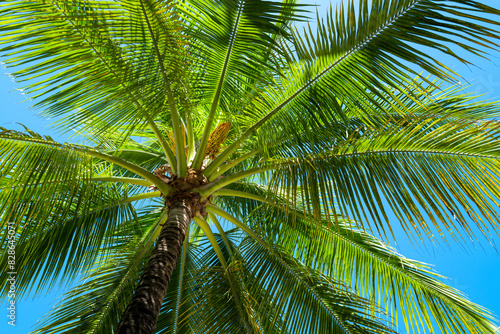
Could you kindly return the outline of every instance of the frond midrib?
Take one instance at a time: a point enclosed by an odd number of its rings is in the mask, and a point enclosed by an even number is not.
[[[344,153],[338,154],[333,154],[333,153],[319,157],[316,155],[311,156],[308,158],[314,158],[314,160],[322,160],[332,158],[343,158],[361,156],[388,154],[392,153],[397,154],[409,154],[413,153],[418,154],[441,155],[462,156],[477,158],[493,159],[496,160],[500,159],[500,156],[470,153],[460,152],[454,152],[435,150],[431,150],[393,149],[395,150],[387,149],[383,149],[379,150],[370,150],[363,152]],[[288,162],[280,163],[275,161],[274,164],[281,166],[279,167],[286,166],[295,165],[295,162]],[[288,159],[297,159],[295,157]]]

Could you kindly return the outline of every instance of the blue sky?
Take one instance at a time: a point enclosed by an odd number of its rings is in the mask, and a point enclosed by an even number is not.
[[[484,239],[479,238],[480,243],[468,241],[457,245],[450,238],[450,244],[446,245],[442,240],[437,245],[429,242],[422,246],[416,246],[409,243],[403,234],[397,237],[398,244],[394,245],[405,256],[435,265],[435,271],[452,279],[446,282],[452,286],[465,292],[471,300],[492,310],[500,318],[500,256],[496,249]],[[15,90],[16,86],[7,75],[0,75],[0,127],[21,129],[14,122],[22,123],[37,132],[62,141],[63,139],[47,126],[51,123],[38,118],[33,111],[29,111],[30,101],[22,102],[25,98],[19,91]],[[43,293],[35,298],[18,300],[16,304],[16,327],[8,326],[7,321],[6,303],[1,304],[0,333],[17,333],[24,334],[33,329],[33,325],[52,307],[63,290],[59,289],[54,291]],[[487,93],[490,98],[500,100],[500,52],[492,55],[492,62],[474,58],[474,62],[477,67],[466,67],[454,62],[449,64],[452,68],[463,76],[466,81],[475,84],[474,89],[481,93]],[[482,0],[485,4],[495,7],[500,8],[499,0]],[[500,238],[496,235],[493,240],[500,247]],[[317,1],[324,8],[325,1]],[[2,73],[8,72],[2,69]]]

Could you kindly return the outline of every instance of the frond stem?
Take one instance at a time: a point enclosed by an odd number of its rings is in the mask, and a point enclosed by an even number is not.
[[[167,195],[176,191],[175,188],[167,184],[150,172],[143,168],[134,164],[127,162],[126,160],[93,150],[85,149],[72,145],[71,147],[78,151],[81,151],[90,155],[113,163],[135,173],[140,176],[149,181],[154,185],[165,195]]]
[[[90,178],[90,181],[100,182],[104,182],[123,183],[139,185],[143,186],[148,187],[152,185],[150,181],[143,179],[134,178],[122,177],[117,177],[111,176],[113,177],[94,177]]]
[[[102,159],[122,167],[140,176],[149,181],[153,184],[165,195],[175,192],[175,188],[167,184],[157,177],[152,173],[141,167],[131,163],[123,159],[82,146],[71,144],[62,144],[55,142],[40,139],[24,137],[19,137],[15,138],[9,137],[2,137],[8,140],[14,140],[37,143],[43,145],[52,146],[64,149],[72,149],[78,152]]]
[[[228,267],[227,263],[223,254],[211,229],[209,225],[203,218],[196,216],[193,219],[203,231],[207,237],[224,269],[224,270],[227,274]]]
[[[259,149],[255,149],[250,152],[241,156],[236,159],[232,161],[227,162],[225,165],[219,166],[221,167],[212,174],[207,176],[210,180],[212,180],[216,178],[235,166],[239,163],[257,154],[262,150]]]
[[[186,124],[185,129],[186,127],[187,141],[188,148],[187,157],[187,163],[189,164],[194,159],[195,151],[195,139],[193,127],[192,113],[191,108],[187,108],[186,113]]]
[[[223,66],[221,72],[219,80],[208,117],[207,117],[203,135],[199,145],[199,147],[193,162],[193,168],[200,169],[202,165],[205,155],[205,151],[208,143],[208,139],[210,135],[211,128],[214,120],[216,111],[220,100],[220,97],[225,80],[226,74],[233,48],[234,42],[237,36],[237,32],[239,25],[240,20],[244,6],[243,1],[240,1],[238,8],[237,16],[234,24],[234,28],[232,32]]]
[[[267,200],[264,198],[258,195],[236,190],[228,189],[219,189],[212,194],[215,196],[221,196],[238,197],[250,199],[262,202],[271,205],[275,205],[275,203]]]

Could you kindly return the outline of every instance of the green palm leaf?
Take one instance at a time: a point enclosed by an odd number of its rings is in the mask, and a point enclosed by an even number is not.
[[[290,180],[285,190],[287,197],[301,192],[308,210],[317,215],[338,213],[363,221],[373,220],[379,226],[387,217],[381,200],[385,197],[393,210],[409,231],[431,235],[427,221],[417,208],[428,214],[435,227],[442,233],[437,220],[441,221],[448,230],[458,230],[452,221],[456,218],[468,233],[466,216],[471,218],[486,236],[487,226],[481,221],[480,216],[487,216],[491,221],[492,226],[496,226],[496,211],[491,207],[497,194],[496,186],[484,181],[497,179],[498,125],[494,122],[452,121],[446,118],[404,118],[390,126],[382,127],[377,131],[359,131],[358,135],[339,143],[330,149],[300,157],[292,157],[274,164],[278,167],[270,186],[281,186],[283,180]],[[332,203],[329,207],[322,203]]]
[[[394,333],[391,329],[384,326],[378,319],[370,317],[376,306],[352,293],[347,289],[326,276],[316,273],[278,249],[274,248],[272,253],[256,244],[244,245],[242,250],[247,260],[252,264],[253,274],[257,283],[255,286],[265,286],[267,291],[273,295],[259,301],[261,308],[259,312],[267,315],[267,321],[271,320],[277,316],[268,314],[272,309],[267,308],[267,304],[277,304],[279,309],[284,313],[284,324],[287,332],[305,332],[310,331],[318,333]],[[265,332],[275,324],[264,322],[263,327]],[[300,316],[296,316],[299,312]]]
[[[44,318],[39,328],[35,333],[57,333],[75,330],[82,330],[88,333],[99,333],[110,332],[116,327],[117,317],[124,311],[123,300],[130,299],[140,272],[143,268],[158,232],[158,225],[164,218],[159,210],[144,210],[137,223],[145,232],[141,234],[134,220],[126,223],[128,230],[134,230],[136,234],[122,233],[127,239],[120,241],[114,237],[115,245],[108,246],[108,250],[100,254],[102,264],[96,268],[88,268],[86,275],[81,278],[81,283],[65,294],[61,301],[56,305],[55,309]],[[60,313],[62,309],[67,311]],[[73,321],[76,317],[78,322]]]
[[[332,12],[327,18],[328,26],[320,23],[317,40],[310,43],[312,49],[321,48],[326,50],[321,57],[315,57],[313,61],[301,60],[291,64],[286,72],[276,79],[276,85],[268,86],[261,94],[260,100],[255,99],[245,109],[244,117],[239,118],[239,122],[246,123],[248,128],[240,138],[215,160],[214,164],[220,164],[248,136],[276,115],[290,113],[299,119],[304,110],[317,106],[314,110],[316,118],[323,119],[327,122],[337,122],[346,118],[340,106],[345,104],[352,110],[359,109],[360,114],[383,114],[385,109],[378,103],[377,98],[387,101],[393,101],[392,106],[399,113],[405,113],[399,109],[399,102],[391,91],[412,84],[413,80],[408,74],[416,73],[402,61],[410,61],[439,78],[451,79],[447,69],[422,52],[416,51],[409,42],[411,36],[404,36],[405,31],[412,31],[411,42],[431,48],[448,50],[444,46],[446,31],[470,39],[469,43],[475,43],[479,46],[497,46],[490,39],[498,35],[493,28],[486,28],[481,25],[486,20],[473,14],[479,8],[487,13],[498,14],[496,10],[473,1],[456,1],[457,6],[449,6],[440,1],[427,1],[409,0],[407,1],[373,1],[371,9],[368,8],[368,1],[361,1],[359,20],[343,21],[345,17],[354,17],[352,6],[345,13],[343,9],[334,16]],[[440,32],[435,41],[426,35],[427,31]],[[458,19],[440,13],[453,13]],[[447,29],[442,29],[440,19],[444,21]],[[209,166],[208,173],[213,172],[216,166]],[[299,52],[306,47],[298,42]],[[475,52],[476,48],[466,48],[466,51]],[[496,22],[487,19],[485,23],[496,24]],[[418,32],[427,37],[419,39]],[[335,17],[337,25],[330,24]],[[450,50],[450,55],[456,55]]]
[[[162,80],[155,65],[156,57],[153,52],[144,52],[143,46],[152,44],[150,36],[144,34],[145,23],[138,3],[114,3],[107,1],[94,1],[90,7],[85,0],[69,3],[65,1],[41,1],[34,5],[21,1],[14,1],[2,4],[1,17],[9,16],[8,21],[9,25],[2,29],[4,35],[9,36],[10,44],[4,46],[1,52],[6,55],[23,52],[23,56],[14,58],[7,62],[9,66],[25,66],[13,74],[20,80],[38,80],[27,86],[26,91],[41,99],[35,106],[44,109],[43,114],[50,118],[66,115],[60,122],[60,128],[70,128],[75,124],[84,125],[81,131],[89,130],[111,133],[120,126],[134,127],[143,119],[151,121],[164,105],[165,98],[164,93],[156,89]],[[26,40],[25,29],[37,32],[28,36],[29,44]],[[164,29],[166,17],[158,20]],[[163,11],[161,16],[171,16],[169,12]],[[172,32],[175,28],[168,28],[161,32]],[[138,18],[142,23],[137,26]],[[168,20],[171,27],[173,20]],[[78,107],[79,113],[74,112]]]
[[[494,319],[489,311],[469,301],[461,292],[445,285],[441,281],[444,277],[436,274],[427,264],[405,258],[380,240],[357,228],[355,223],[337,216],[337,226],[324,219],[317,221],[307,215],[301,207],[294,209],[295,204],[284,199],[258,185],[249,183],[238,185],[239,193],[229,190],[225,196],[223,191],[220,199],[226,208],[242,207],[245,198],[253,194],[257,202],[239,214],[248,217],[249,225],[255,230],[263,231],[267,238],[282,247],[282,252],[289,254],[308,267],[318,271],[349,287],[361,296],[375,302],[393,317],[392,321],[397,324],[399,311],[407,331],[428,330],[432,332],[436,323],[443,332],[462,333],[472,332],[476,333],[491,332],[494,328],[490,321]]]

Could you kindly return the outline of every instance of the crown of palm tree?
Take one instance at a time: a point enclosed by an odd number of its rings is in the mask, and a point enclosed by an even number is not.
[[[316,27],[299,31],[295,24],[306,19],[306,8],[292,1],[218,0],[87,0],[8,0],[0,3],[0,55],[35,101],[42,117],[57,119],[53,125],[62,132],[77,131],[85,144],[62,144],[26,129],[19,131],[0,128],[0,224],[5,231],[10,221],[16,228],[17,295],[50,288],[62,280],[82,279],[47,316],[35,333],[392,333],[405,326],[406,332],[493,333],[495,320],[489,311],[473,303],[460,292],[444,284],[426,264],[404,258],[380,239],[391,235],[393,224],[401,224],[410,237],[421,240],[450,232],[471,237],[474,225],[485,235],[497,230],[500,171],[499,105],[468,93],[456,83],[457,75],[438,59],[443,54],[468,64],[468,55],[487,56],[487,51],[498,49],[498,18],[500,11],[471,0],[352,0],[329,11]],[[2,268],[8,267],[9,239],[2,237]],[[1,290],[4,297],[9,293],[7,284]],[[391,210],[399,221],[388,219]]]

